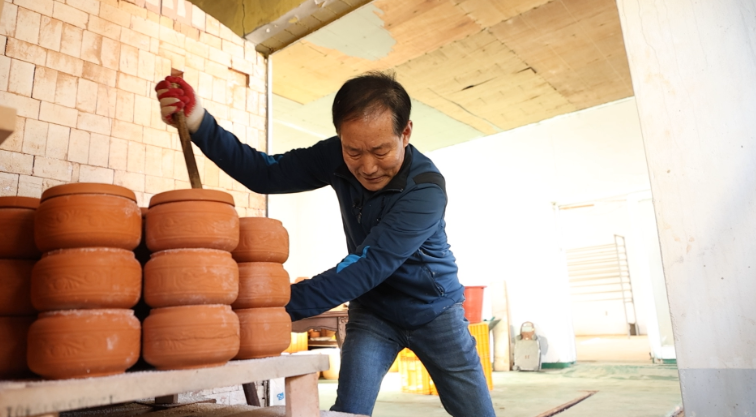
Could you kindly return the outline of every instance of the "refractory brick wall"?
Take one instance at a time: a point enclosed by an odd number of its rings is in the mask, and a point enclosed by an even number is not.
[[[190,188],[177,131],[161,122],[154,87],[156,82],[177,70],[195,88],[204,105],[224,127],[235,133],[241,141],[259,149],[265,147],[265,61],[252,45],[185,0],[5,0],[0,26],[0,104],[16,108],[18,115],[15,133],[0,146],[0,194],[39,197],[43,190],[55,185],[72,182],[100,182],[125,186],[135,192],[140,206],[147,206],[152,195],[168,190]],[[240,216],[264,216],[265,197],[251,192],[221,171],[194,148],[204,187],[227,191],[234,196]]]

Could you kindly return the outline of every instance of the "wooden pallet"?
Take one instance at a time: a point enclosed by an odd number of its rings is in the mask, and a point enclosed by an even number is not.
[[[317,386],[318,372],[329,369],[328,357],[321,355],[285,355],[277,357],[249,360],[233,361],[223,366],[188,370],[131,372],[113,376],[55,381],[32,380],[24,381],[0,381],[0,417],[26,417],[99,406],[129,402],[142,399],[169,396],[180,393],[212,388],[244,384],[265,379],[285,378],[286,417],[313,417],[320,416]]]

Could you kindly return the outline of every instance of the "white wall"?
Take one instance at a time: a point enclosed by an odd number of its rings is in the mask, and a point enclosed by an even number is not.
[[[574,339],[565,259],[555,215],[555,205],[599,199],[648,189],[648,178],[634,99],[629,99],[563,116],[532,125],[432,152],[431,156],[446,177],[450,201],[447,211],[448,235],[460,267],[460,279],[465,284],[490,285],[488,312],[499,302],[495,290],[503,279],[507,283],[512,325],[518,332],[522,321],[533,321],[539,335],[547,341],[543,362],[570,362],[575,360]]]

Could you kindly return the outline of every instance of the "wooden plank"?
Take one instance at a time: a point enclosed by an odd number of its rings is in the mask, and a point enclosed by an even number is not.
[[[312,374],[303,375],[285,378],[286,417],[318,417],[320,414],[319,408],[318,385],[317,387],[318,374]],[[313,355],[316,356],[324,356],[322,355]]]
[[[170,371],[152,371],[132,372],[114,376],[57,381],[0,381],[0,417],[25,417],[46,413],[63,411],[133,401],[138,399],[163,396],[217,387],[244,384],[253,381],[310,374],[329,369],[328,357],[323,355],[286,355],[262,359],[234,361],[220,367]]]

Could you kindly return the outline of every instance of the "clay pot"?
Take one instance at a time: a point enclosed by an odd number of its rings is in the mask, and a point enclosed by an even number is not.
[[[236,355],[239,350],[239,320],[228,305],[195,305],[153,309],[143,324],[144,333],[143,356],[146,361],[158,369],[188,369],[221,366]]]
[[[192,248],[204,248],[231,251],[238,245],[239,235],[239,219],[234,207],[233,196],[220,191],[201,189],[165,191],[152,197],[146,219],[146,242],[149,249],[154,252],[171,249]]]
[[[36,314],[36,310],[32,304],[31,297],[31,292],[32,270],[36,261],[32,260],[12,259],[0,259],[0,316],[6,316],[29,315]]]
[[[42,313],[30,328],[28,338],[28,365],[32,371],[46,378],[55,379],[77,378],[109,375],[122,373],[137,362],[140,350],[140,325],[131,310],[121,309],[69,310]]]
[[[64,249],[48,252],[35,265],[32,274],[31,296],[33,304],[39,311],[46,311],[70,309],[117,309],[134,307],[141,295],[142,272],[141,267],[131,251],[112,248],[78,248],[76,249]]]
[[[229,252],[210,249],[175,249],[154,253],[144,269],[144,295],[146,303],[154,308],[187,305],[210,304],[230,304],[236,300],[239,290],[239,271],[236,263],[232,258]]]
[[[37,259],[42,254],[37,248],[34,241],[34,222],[35,212],[39,205],[39,199],[26,197],[0,197],[0,258]]]
[[[234,259],[238,262],[273,262],[284,263],[288,259],[289,253],[289,236],[287,231],[279,220],[269,218],[257,217],[245,217],[240,219],[240,237],[239,244],[233,252]]]
[[[0,379],[26,376],[30,373],[27,363],[27,335],[30,327],[35,320],[37,316],[4,317],[0,316],[0,349]]]
[[[107,184],[75,183],[56,186],[43,192],[41,202],[35,217],[35,241],[39,249],[44,252],[66,248],[97,247],[107,247],[133,250],[139,243],[141,232],[141,215],[133,192],[123,187]]]
[[[271,308],[259,308],[235,310],[239,318],[241,333],[241,343],[239,352],[234,359],[246,359],[278,356],[291,344],[291,320],[289,315],[283,307],[275,307]]]
[[[239,271],[239,296],[231,306],[235,309],[270,307],[284,307],[289,301],[291,293],[291,287],[288,274],[280,263],[264,262],[238,263]]]

